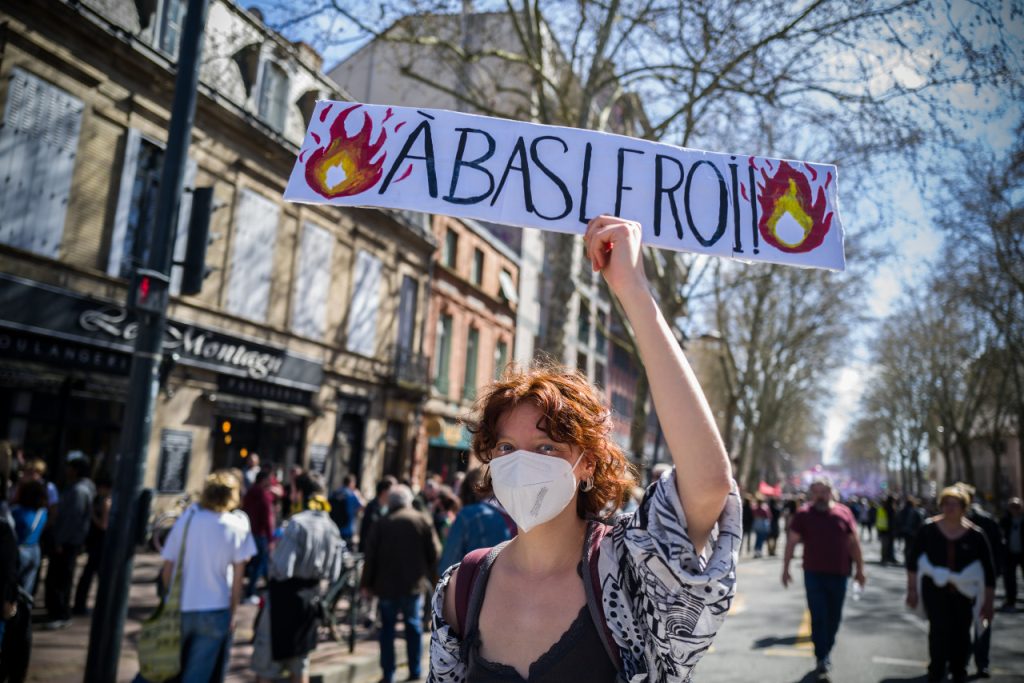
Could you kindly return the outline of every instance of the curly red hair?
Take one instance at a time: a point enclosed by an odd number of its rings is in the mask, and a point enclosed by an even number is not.
[[[610,437],[612,425],[611,414],[599,393],[579,371],[555,364],[543,364],[524,369],[512,365],[478,397],[474,416],[465,420],[468,429],[473,435],[472,450],[483,463],[490,463],[497,443],[499,421],[510,411],[526,403],[537,407],[544,417],[538,426],[555,442],[569,444],[580,448],[594,465],[593,488],[585,492],[581,489],[577,498],[577,514],[583,518],[601,516],[611,504],[617,507],[625,494],[638,484],[635,469],[621,449]],[[486,494],[492,493],[489,472],[480,483],[479,490]]]

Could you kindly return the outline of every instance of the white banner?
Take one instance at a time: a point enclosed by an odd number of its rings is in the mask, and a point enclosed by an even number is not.
[[[699,151],[612,134],[499,119],[440,110],[319,101],[315,109],[285,193],[286,200],[347,206],[383,207],[479,219],[495,223],[581,234],[592,217],[608,213],[640,222],[645,244],[729,258],[844,270],[843,234],[838,212],[836,166]]]

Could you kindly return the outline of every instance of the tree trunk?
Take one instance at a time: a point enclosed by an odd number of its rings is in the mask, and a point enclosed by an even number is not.
[[[566,363],[565,352],[565,328],[570,300],[575,289],[572,267],[575,242],[572,235],[550,232],[546,232],[544,238],[545,252],[544,257],[545,269],[544,278],[549,287],[545,288],[546,295],[545,300],[541,302],[543,309],[543,322],[539,350],[549,355],[558,363]]]

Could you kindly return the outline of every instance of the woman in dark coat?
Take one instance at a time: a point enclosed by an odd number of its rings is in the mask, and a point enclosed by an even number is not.
[[[964,490],[948,486],[939,496],[941,514],[928,520],[919,530],[907,555],[908,588],[907,603],[913,610],[922,602],[929,621],[929,654],[928,681],[945,681],[947,663],[955,683],[968,680],[966,669],[971,649],[971,626],[973,620],[992,621],[995,575],[992,554],[984,533],[964,517],[970,500]]]

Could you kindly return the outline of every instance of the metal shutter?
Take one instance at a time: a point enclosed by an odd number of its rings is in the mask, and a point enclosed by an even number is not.
[[[239,196],[234,233],[227,298],[227,310],[231,313],[258,321],[266,321],[273,267],[273,255],[280,209],[276,203],[251,190],[242,190]]]
[[[330,231],[310,223],[305,223],[300,245],[299,263],[295,277],[294,301],[291,327],[298,334],[322,340],[326,331],[326,312],[328,292],[330,284],[331,263],[334,240]]]
[[[350,351],[366,356],[375,355],[377,318],[380,300],[381,270],[381,261],[370,253],[362,250],[358,252],[353,283],[353,294],[349,313],[346,348]]]
[[[84,106],[82,102],[68,93],[18,68],[13,68],[10,80],[3,126],[0,130],[0,215],[0,242],[53,258],[58,256],[63,231]]]

